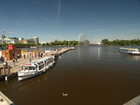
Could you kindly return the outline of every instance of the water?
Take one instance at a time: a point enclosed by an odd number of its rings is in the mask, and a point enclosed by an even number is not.
[[[47,72],[34,78],[19,82],[18,82],[16,78],[7,82],[4,81],[0,82],[0,90],[6,95],[13,101],[14,101],[16,105],[121,105],[133,98],[140,95],[140,56],[135,56],[124,54],[119,52],[119,46],[91,46],[89,47],[77,47],[73,50],[67,52],[61,55],[61,58],[58,58],[54,67]],[[67,97],[62,96],[61,92],[68,93]],[[47,48],[39,48],[41,51]],[[135,46],[138,48],[140,46]]]

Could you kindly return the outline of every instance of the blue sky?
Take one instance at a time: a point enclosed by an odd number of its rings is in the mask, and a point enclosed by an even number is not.
[[[79,33],[81,33],[92,43],[97,43],[104,39],[114,40],[117,39],[126,39],[130,40],[135,39],[140,39],[140,0],[0,0],[0,29],[9,32],[14,32],[12,33],[6,33],[6,37],[18,37],[18,38],[22,37],[26,39],[35,37],[39,37],[39,42],[50,42],[55,40],[53,39],[57,39],[61,41],[66,40],[70,41],[73,40],[78,40]],[[1,30],[1,36],[3,33]]]

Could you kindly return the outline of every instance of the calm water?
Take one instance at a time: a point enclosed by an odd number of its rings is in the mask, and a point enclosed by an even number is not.
[[[55,66],[45,73],[37,77],[20,82],[18,82],[16,78],[7,82],[4,81],[0,82],[0,90],[6,95],[13,101],[14,101],[16,105],[121,105],[133,98],[140,95],[140,56],[132,56],[118,52],[119,46],[116,47],[112,46],[92,46],[88,47],[78,47],[74,50],[69,51],[61,55],[61,58],[57,59]],[[66,97],[62,97],[62,92],[70,94]],[[47,48],[39,48],[43,50]],[[136,46],[138,49],[140,47]]]

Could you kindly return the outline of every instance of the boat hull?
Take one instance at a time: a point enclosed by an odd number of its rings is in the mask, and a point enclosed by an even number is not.
[[[20,81],[34,77],[41,74],[42,72],[37,71],[35,72],[18,72],[18,81]]]
[[[140,53],[129,53],[127,54],[134,55],[140,55]]]

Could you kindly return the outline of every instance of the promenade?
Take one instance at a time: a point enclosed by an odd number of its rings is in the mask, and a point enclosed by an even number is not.
[[[13,67],[11,69],[12,71],[10,72],[14,73],[19,71],[19,68],[21,64],[29,62],[30,59],[28,58],[24,59],[23,57],[21,58],[19,58],[16,63],[16,66],[14,66],[12,60],[7,60],[8,66],[9,66]],[[3,67],[3,63],[0,63],[0,67]]]
[[[34,56],[34,52],[24,52],[23,54],[22,52],[21,58],[18,59],[15,66],[14,65],[12,60],[7,60],[8,66],[12,67],[10,69],[10,73],[15,73],[19,71],[20,69],[20,65],[24,63],[30,62],[30,58],[32,60],[39,59],[39,57],[38,56],[34,57],[33,54]],[[56,50],[45,53],[44,52],[42,57],[53,55],[58,54],[59,55],[73,48],[68,47],[70,48],[63,48],[59,50]],[[0,63],[0,68],[4,67],[3,66],[3,63]],[[26,56],[24,59],[24,55],[26,55]]]

